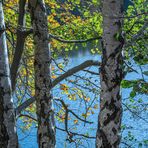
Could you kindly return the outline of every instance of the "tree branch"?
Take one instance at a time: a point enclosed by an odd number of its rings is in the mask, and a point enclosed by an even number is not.
[[[50,33],[49,34],[49,40],[51,38],[63,43],[81,43],[90,42],[90,41],[102,39],[102,37],[101,36],[89,38],[90,39],[86,39],[82,40],[84,39],[76,40],[67,40],[62,38],[62,37],[54,35]],[[24,30],[24,35],[27,36],[33,33],[33,29],[31,27],[28,31],[27,29],[27,27],[25,31]]]
[[[122,103],[130,112],[138,117],[147,123],[148,123],[148,121],[144,118],[138,115],[139,114],[133,111],[124,103]]]
[[[87,70],[82,70],[85,72],[89,73],[93,75],[97,75],[98,77],[99,73],[100,72],[97,73],[93,71]]]
[[[93,138],[93,136],[89,136],[87,135],[74,132],[70,132],[72,131],[68,132],[74,136],[81,136],[86,138],[95,139],[95,135]],[[37,119],[28,115],[24,114],[20,114],[19,117],[22,117],[23,116],[31,119],[35,121],[36,123]],[[56,125],[56,129],[57,129],[61,131],[66,132],[66,130],[58,127]]]
[[[27,37],[29,35],[33,33],[33,29],[29,29],[28,31],[27,29],[23,31],[25,37]]]
[[[60,82],[66,78],[81,70],[86,68],[90,66],[100,66],[100,62],[91,60],[87,60],[89,61],[86,61],[79,65],[75,67],[70,69],[66,72],[54,80],[52,84],[52,88],[58,84]]]
[[[20,0],[19,3],[19,12],[18,25],[19,27],[17,29],[17,40],[16,47],[14,55],[13,60],[10,71],[11,77],[12,91],[16,90],[15,89],[17,74],[18,70],[22,55],[24,48],[25,38],[26,36],[24,34],[22,29],[20,29],[20,27],[25,25],[25,21],[24,17],[25,13],[25,8],[26,0]]]
[[[131,16],[108,16],[109,18],[114,19],[123,19],[121,18],[125,19],[128,19],[138,17],[143,15],[147,16],[148,14],[148,12],[144,12]]]
[[[67,105],[65,104],[63,100],[59,99],[54,99],[57,101],[61,102],[61,103],[63,106],[67,114],[67,120],[68,118],[68,114],[70,111],[70,113],[74,115],[72,116],[74,116],[81,121],[87,123],[92,124],[93,122],[88,121],[81,118],[72,111],[73,110],[68,109]],[[65,117],[65,119],[66,119],[66,118]],[[66,128],[65,127],[65,129],[66,129]]]
[[[22,117],[26,117],[31,119],[36,122],[37,122],[37,119],[29,115],[25,114],[21,114],[20,113],[19,118]]]
[[[93,136],[89,136],[87,135],[74,132],[69,131],[71,132],[70,133],[74,136],[81,136],[86,138],[95,139],[97,137]],[[66,130],[58,127],[55,128],[62,131],[64,131]]]
[[[91,39],[79,40],[67,40],[60,38],[62,37],[56,36],[54,35],[49,33],[49,37],[50,37],[58,41],[65,43],[82,43],[91,41],[101,39],[103,38],[99,36],[100,37],[89,38]]]
[[[52,84],[52,88],[54,87],[60,82],[66,78],[81,70],[86,68],[90,66],[100,66],[100,62],[91,60],[87,60],[89,61],[86,61],[79,65],[75,67],[70,69],[62,75],[55,79]],[[27,100],[15,109],[16,116],[17,114],[18,116],[21,112],[22,111],[25,109],[35,101],[35,98],[33,97]]]
[[[19,106],[15,109],[15,113],[17,117],[21,112],[22,111],[32,104],[35,100],[35,97],[33,97],[29,99],[24,102]]]
[[[143,35],[145,31],[148,26],[148,22],[146,21],[144,24],[137,33],[138,34],[133,35],[133,36],[129,42],[128,40],[125,44],[125,48],[126,48],[133,44],[133,42],[134,44],[136,40],[137,42],[137,39]]]

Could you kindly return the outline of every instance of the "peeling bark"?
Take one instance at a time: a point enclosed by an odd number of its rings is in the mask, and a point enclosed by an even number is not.
[[[17,148],[18,146],[18,140],[16,130],[15,120],[15,116],[14,111],[12,98],[11,93],[11,89],[10,76],[8,58],[7,48],[6,41],[6,36],[4,31],[0,36],[0,148]],[[2,3],[0,0],[0,28],[5,28],[4,19],[3,9],[2,7]]]
[[[103,21],[103,37],[102,44],[103,50],[102,63],[100,71],[101,92],[100,103],[100,110],[98,124],[98,128],[96,138],[96,148],[117,148],[119,147],[120,139],[121,139],[120,132],[122,113],[122,109],[120,91],[120,85],[123,78],[122,69],[122,55],[121,53],[124,42],[123,38],[121,36],[122,24],[122,20],[118,18],[119,17],[121,18],[122,14],[123,16],[122,7],[122,0],[102,0],[102,5],[103,5],[102,9]]]
[[[35,77],[35,97],[37,109],[38,130],[38,144],[40,148],[54,148],[55,146],[55,132],[54,117],[52,105],[52,100],[51,89],[52,85],[51,81],[50,72],[51,56],[49,42],[48,30],[47,21],[47,17],[45,5],[43,0],[37,1],[39,0],[30,0],[28,6],[30,11],[32,22],[35,47],[35,59],[34,63]]]

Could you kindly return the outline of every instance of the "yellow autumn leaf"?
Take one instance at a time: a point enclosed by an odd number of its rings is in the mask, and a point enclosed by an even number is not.
[[[82,116],[85,118],[89,116],[90,114],[90,112],[86,112],[88,113],[82,113]]]
[[[51,78],[54,79],[58,77],[56,75],[52,75]]]
[[[88,102],[90,101],[90,98],[84,98],[85,101]]]
[[[51,66],[51,69],[52,71],[56,69],[55,68],[54,66]]]
[[[93,115],[94,113],[95,112],[91,110],[91,114]]]
[[[98,104],[96,104],[92,107],[95,109],[98,109]]]
[[[35,90],[32,90],[31,93],[32,96],[36,95],[35,94]]]
[[[68,97],[70,100],[74,100],[75,102],[76,98],[76,95],[74,94],[69,94]]]
[[[68,86],[65,84],[61,84],[60,87],[61,90],[66,91],[68,90]]]
[[[75,121],[74,119],[74,124],[77,124],[78,122],[77,118]]]

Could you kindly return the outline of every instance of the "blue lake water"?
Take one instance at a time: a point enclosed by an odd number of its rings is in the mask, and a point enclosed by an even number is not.
[[[133,148],[139,147],[138,143],[144,139],[147,140],[148,138],[148,123],[147,123],[142,119],[136,116],[133,117],[131,112],[127,111],[126,109],[123,113],[122,125],[126,124],[126,125],[128,129],[124,130],[122,133],[122,142],[121,146],[122,148],[126,148],[126,145],[123,144],[125,141],[130,144],[131,144]],[[78,122],[75,127],[73,121],[75,119],[72,115],[71,118],[74,119],[69,121],[69,128],[74,132],[80,133],[84,134],[89,133],[89,136],[95,136],[96,132],[96,131],[99,109],[100,108],[96,109],[93,108],[94,113],[90,116],[88,116],[87,120],[95,122],[92,124],[86,124],[85,126],[83,122]],[[57,130],[56,132],[57,144],[57,148],[74,148],[79,147],[79,148],[83,147],[88,148],[95,148],[95,140],[91,139],[82,139],[78,136],[77,138],[82,140],[83,144],[80,143],[80,145],[76,147],[75,143],[70,143],[67,141],[65,142],[67,136],[65,132]],[[31,129],[28,131],[23,133],[21,129],[19,128],[18,128],[18,132],[20,144],[21,148],[38,148],[37,144],[36,131],[35,125],[33,125]],[[80,115],[85,112],[84,111],[87,105],[80,99],[76,101],[72,101],[68,99],[66,94],[61,93],[61,91],[59,91],[59,86],[58,86],[53,89],[53,95],[54,97],[63,99],[67,104],[69,104],[70,109],[71,109]],[[78,56],[74,56],[69,59],[69,63],[66,70],[80,64],[81,63],[87,60],[100,60],[100,56],[96,55],[92,55],[88,52],[79,52]],[[134,79],[141,78],[140,72],[139,68],[135,66],[136,70],[138,70],[139,74],[135,73],[131,73],[127,75],[125,79]],[[131,89],[122,89],[122,93],[123,103],[129,102],[126,98],[130,95]],[[95,84],[99,86],[99,76],[93,76],[94,77],[89,79],[95,83]],[[134,137],[138,140],[137,141],[133,141],[130,139],[126,139],[126,136],[130,134],[136,136]],[[141,116],[147,120],[146,117],[148,117],[148,110],[143,111],[140,115]],[[94,94],[86,90],[85,92],[90,99],[92,99],[95,97]],[[148,104],[147,100],[148,98],[146,96],[142,96],[138,95],[135,99],[142,98],[146,104],[147,102]],[[59,128],[64,128],[64,124],[60,122],[56,122],[56,126],[61,127]],[[68,83],[68,87],[74,88],[75,86],[74,84],[70,84],[66,81],[62,81],[61,83]],[[100,70],[96,67],[91,67],[89,70],[97,72]],[[96,98],[93,103],[95,104],[99,104],[99,96],[96,96],[97,100]],[[79,71],[78,76],[85,76],[84,72],[80,72]],[[148,145],[142,145],[142,148],[148,148]],[[18,127],[23,124],[20,122],[22,121],[18,121]],[[92,77],[88,73],[86,77]],[[81,84],[81,80],[78,79],[78,83]],[[70,79],[74,79],[73,75]],[[144,67],[142,68],[147,69],[148,67]],[[124,110],[125,109],[127,108],[123,106]],[[58,110],[58,106],[56,109]],[[128,132],[131,131],[131,133]]]

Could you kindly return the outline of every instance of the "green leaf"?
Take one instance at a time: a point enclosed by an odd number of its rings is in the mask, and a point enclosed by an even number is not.
[[[131,91],[130,96],[132,98],[134,98],[136,96],[136,92],[135,91]]]
[[[133,83],[132,82],[127,80],[123,80],[121,84],[122,88],[129,88],[133,87]]]
[[[139,143],[138,148],[142,148],[142,143]]]
[[[130,100],[130,102],[134,103],[136,101],[132,98],[128,99]]]
[[[139,98],[138,101],[138,103],[142,103],[143,102],[142,98]]]
[[[116,39],[118,42],[120,35],[120,33],[118,33],[114,34],[115,41]]]
[[[95,4],[97,4],[97,0],[93,0],[91,1]]]
[[[148,145],[148,140],[145,140],[143,141],[145,145]]]

